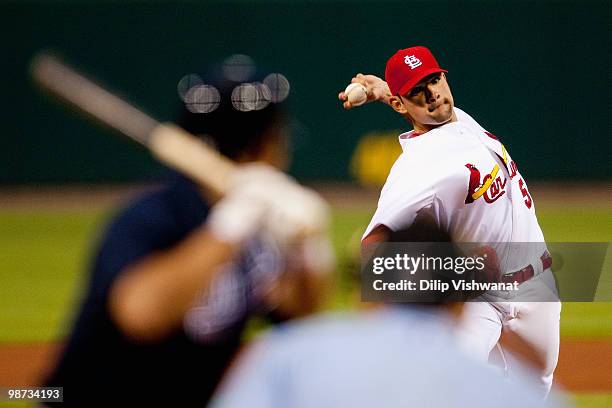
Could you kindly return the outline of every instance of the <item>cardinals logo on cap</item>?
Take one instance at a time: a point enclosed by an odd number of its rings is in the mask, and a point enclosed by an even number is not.
[[[404,95],[407,93],[425,77],[434,73],[443,72],[448,72],[439,66],[431,51],[425,47],[421,46],[417,46],[399,50],[387,61],[385,72],[385,79],[388,84],[390,90],[393,95]]]
[[[404,60],[405,64],[410,66],[411,69],[414,69],[422,65],[422,62],[416,56],[412,55],[408,56],[405,56]]]

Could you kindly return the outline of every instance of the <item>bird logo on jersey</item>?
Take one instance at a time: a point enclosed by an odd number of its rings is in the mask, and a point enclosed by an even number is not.
[[[486,202],[490,204],[494,202],[505,194],[506,179],[501,176],[497,176],[499,169],[499,165],[495,165],[490,173],[486,174],[481,180],[481,172],[472,164],[467,162],[466,167],[470,173],[470,177],[468,189],[468,193],[465,200],[465,204],[471,204],[482,196]]]

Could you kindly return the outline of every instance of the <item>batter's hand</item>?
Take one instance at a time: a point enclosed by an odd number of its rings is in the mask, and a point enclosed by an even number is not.
[[[352,78],[351,83],[359,83],[365,86],[367,93],[367,102],[365,103],[379,101],[389,105],[389,100],[392,95],[386,82],[380,78],[374,75],[366,75],[359,73],[354,77]],[[354,107],[348,102],[347,97],[343,91],[338,94],[338,99],[343,102],[343,107],[348,110]]]
[[[227,196],[213,208],[208,227],[220,238],[232,242],[238,242],[262,229],[267,230],[280,244],[291,245],[308,237],[326,233],[329,220],[329,209],[324,200],[315,192],[301,186],[289,177],[267,165],[259,164],[242,165],[232,177]]]

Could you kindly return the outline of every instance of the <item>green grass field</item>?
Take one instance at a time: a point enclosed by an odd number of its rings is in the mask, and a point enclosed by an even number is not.
[[[61,338],[64,333],[65,322],[79,300],[80,289],[85,283],[85,274],[89,257],[110,213],[106,208],[79,212],[27,210],[0,211],[0,311],[0,342],[48,341]],[[549,241],[611,241],[612,209],[593,208],[586,212],[576,209],[555,208],[539,211],[539,220]],[[612,302],[565,303],[562,318],[562,335],[581,337],[612,337]],[[334,212],[333,239],[341,260],[345,257],[351,241],[355,243],[371,212],[363,210],[343,210]]]
[[[111,212],[103,207],[84,211],[1,210],[0,218],[0,342],[31,342],[59,340],[66,334],[66,328],[83,292],[89,258]],[[612,240],[612,209],[594,207],[585,212],[578,208],[565,208],[556,206],[537,210],[540,222],[548,241],[587,242],[607,242]],[[592,338],[612,337],[612,302],[594,302],[588,303],[564,303],[561,324],[562,337]],[[369,210],[342,210],[334,211],[333,240],[341,261],[345,258],[351,242],[356,243],[371,214]],[[577,394],[572,396],[580,407],[595,408],[612,406],[612,394]],[[348,285],[340,281],[337,305],[347,304],[341,300]]]

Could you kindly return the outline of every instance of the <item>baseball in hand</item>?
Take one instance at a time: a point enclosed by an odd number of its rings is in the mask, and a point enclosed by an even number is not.
[[[359,83],[352,83],[347,86],[344,92],[347,98],[348,102],[353,106],[359,106],[363,104],[367,101],[367,92],[366,87]]]

